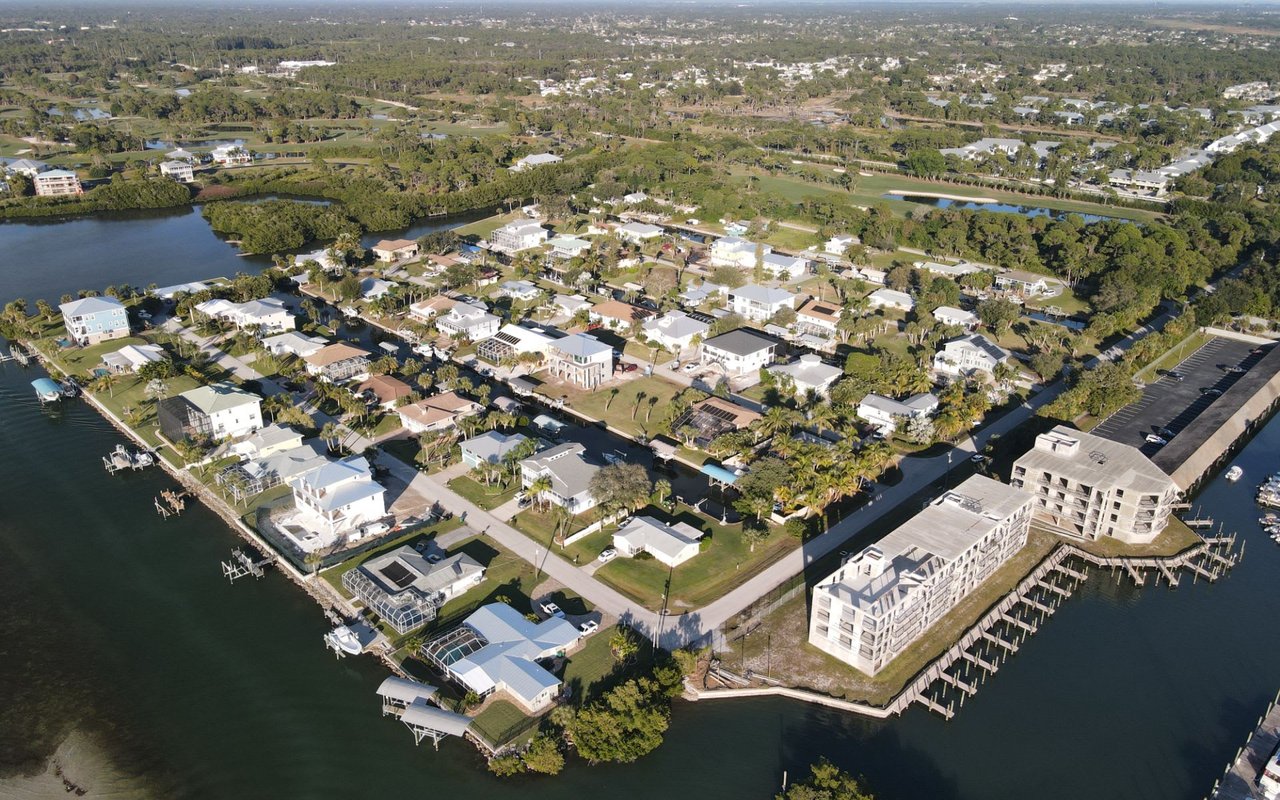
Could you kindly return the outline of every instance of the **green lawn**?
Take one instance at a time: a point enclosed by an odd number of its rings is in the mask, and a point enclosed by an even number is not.
[[[554,532],[564,525],[560,510],[554,504],[540,509],[535,505],[520,512],[512,518],[511,525],[544,547],[552,544]],[[581,530],[597,520],[597,513],[593,510],[572,518],[567,527],[568,534]]]
[[[798,540],[774,528],[766,539],[754,546],[742,535],[740,525],[722,525],[682,505],[674,516],[674,521],[683,521],[710,534],[709,542],[701,553],[672,570],[656,560],[618,557],[599,568],[595,575],[652,610],[662,607],[662,595],[670,579],[670,597],[668,605],[673,613],[702,606],[717,598],[799,544]],[[581,547],[579,563],[586,564],[611,543],[609,530],[588,537],[568,550],[569,555]],[[673,522],[673,516],[651,506],[637,513]]]
[[[469,501],[487,510],[495,509],[514,498],[521,488],[519,480],[510,480],[505,483],[498,483],[491,486],[487,486],[466,475],[453,478],[448,484],[449,488]]]
[[[590,701],[624,677],[630,670],[615,659],[610,648],[610,640],[618,629],[615,625],[599,630],[586,639],[581,649],[570,655],[561,678],[570,691],[575,705]],[[637,663],[646,664],[650,661],[652,650],[650,643],[642,637],[637,637],[640,643],[640,650],[635,659]]]
[[[503,700],[493,700],[474,718],[472,724],[475,730],[493,744],[503,744],[529,729],[533,722],[522,710],[509,701]]]
[[[575,411],[595,419],[603,419],[610,425],[631,436],[642,435],[648,436],[656,432],[658,422],[662,415],[662,411],[680,391],[680,387],[657,376],[640,376],[601,390],[586,392],[560,384],[554,386],[556,393],[567,396],[565,404]]]
[[[495,230],[512,221],[523,217],[522,213],[517,212],[509,214],[498,214],[455,229],[455,233],[463,237],[473,235],[486,238]]]

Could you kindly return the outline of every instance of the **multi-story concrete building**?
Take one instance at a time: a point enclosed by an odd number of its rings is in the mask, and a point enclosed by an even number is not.
[[[1150,543],[1164,528],[1180,492],[1174,481],[1134,447],[1060,425],[1037,437],[1034,447],[1015,461],[1010,484],[1033,495],[1035,520],[1058,533],[1085,540],[1096,540],[1106,535],[1130,543]]]
[[[83,194],[83,190],[75,171],[56,169],[37,174],[33,180],[36,196],[66,196]]]
[[[845,561],[842,566],[815,586],[810,622],[809,643],[867,674],[875,675],[935,624],[1024,545],[1032,516],[1032,498],[1021,491],[981,476],[974,476],[933,501],[916,516],[881,540]]]

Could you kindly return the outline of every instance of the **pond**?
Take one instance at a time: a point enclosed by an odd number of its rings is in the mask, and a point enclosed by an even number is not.
[[[1006,203],[983,203],[918,195],[906,195],[884,194],[883,199],[902,201],[939,208],[951,208],[963,210],[979,210],[992,212],[1017,214],[1029,217],[1038,217],[1043,216],[1061,220],[1070,214],[1075,214],[1090,223],[1104,221],[1128,221],[1115,217],[1077,212],[1071,212],[1039,206],[1004,204]]]

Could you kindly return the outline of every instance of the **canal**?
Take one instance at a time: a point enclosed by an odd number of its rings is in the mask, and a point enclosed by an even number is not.
[[[152,498],[173,483],[159,471],[108,477],[99,460],[122,438],[82,402],[42,412],[28,385],[35,371],[0,365],[0,618],[0,770],[7,775],[36,769],[71,730],[106,750],[108,767],[92,785],[104,796],[144,796],[187,798],[363,797],[398,794],[413,786],[451,797],[538,800],[609,792],[619,800],[770,797],[786,769],[793,779],[821,755],[864,777],[881,800],[1072,800],[1089,797],[1135,800],[1197,800],[1205,795],[1277,689],[1280,658],[1280,549],[1257,527],[1252,487],[1280,464],[1280,422],[1272,421],[1237,459],[1247,474],[1236,485],[1215,479],[1195,501],[1248,541],[1244,562],[1219,583],[1139,588],[1097,572],[950,723],[916,708],[900,719],[877,722],[783,700],[677,702],[667,742],[635,765],[591,768],[576,762],[559,778],[501,782],[487,774],[472,747],[453,740],[437,751],[416,747],[399,723],[380,717],[373,691],[386,671],[371,659],[335,660],[320,644],[326,624],[314,603],[279,575],[227,585],[217,565],[238,542],[217,516],[195,505],[178,521],[163,522],[152,512]],[[49,296],[112,282],[182,282],[245,264],[190,211],[170,214],[0,227],[0,253],[26,237],[48,239],[19,267],[0,270],[0,298]],[[0,798],[40,796],[15,779],[0,783]],[[82,748],[62,757],[67,773],[92,761]],[[133,260],[146,251],[155,262]]]

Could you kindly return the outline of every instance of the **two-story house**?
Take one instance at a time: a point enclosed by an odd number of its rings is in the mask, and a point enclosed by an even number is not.
[[[130,329],[125,306],[116,298],[104,297],[88,297],[59,305],[67,335],[79,346],[89,346],[99,342],[129,336]]]

